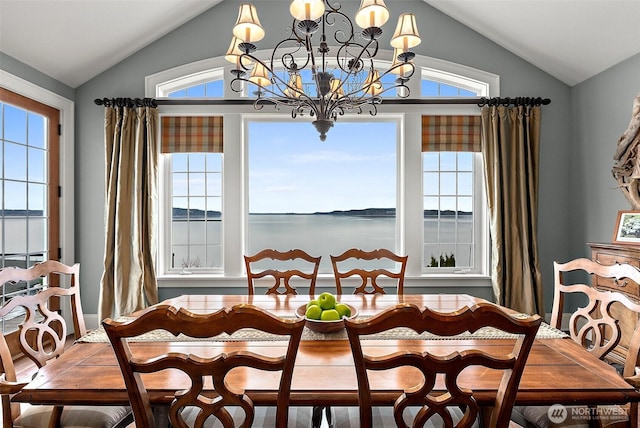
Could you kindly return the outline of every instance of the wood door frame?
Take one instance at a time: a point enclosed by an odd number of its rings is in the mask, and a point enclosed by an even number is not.
[[[43,116],[47,118],[47,127],[46,131],[47,141],[46,152],[47,184],[47,245],[48,259],[59,260],[60,256],[60,131],[60,110],[4,88],[0,87],[0,101]],[[7,341],[13,355],[19,354],[17,332],[7,335]],[[60,286],[58,276],[52,276],[48,282],[50,286]],[[52,302],[51,309],[60,310],[59,301]]]

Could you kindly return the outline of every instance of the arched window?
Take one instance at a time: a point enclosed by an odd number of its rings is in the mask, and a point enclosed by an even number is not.
[[[211,277],[231,278],[243,275],[242,255],[254,253],[266,247],[284,250],[299,248],[322,258],[321,273],[330,274],[329,256],[353,247],[368,249],[384,247],[409,256],[407,276],[418,278],[476,273],[461,278],[488,283],[488,236],[480,154],[476,152],[425,151],[421,142],[423,116],[480,115],[477,106],[415,105],[409,107],[382,103],[376,116],[365,115],[340,117],[324,142],[319,141],[309,118],[291,119],[290,112],[266,107],[260,113],[247,105],[171,105],[161,110],[161,116],[224,116],[224,149],[211,164],[213,168],[184,173],[184,163],[204,165],[203,159],[212,154],[165,155],[161,187],[162,220],[160,278],[179,286],[174,274],[197,273]],[[497,96],[498,76],[428,58],[416,57],[416,74],[422,78],[413,80],[411,92],[422,97],[458,97]],[[228,90],[229,68],[219,59],[206,60],[207,70],[196,70],[187,66],[147,78],[147,96],[235,98],[242,95]],[[179,232],[173,214],[184,210],[176,210],[174,190],[180,187],[205,190],[198,198],[219,198],[219,229],[212,233],[206,225],[207,207],[203,217],[193,216],[190,232]],[[208,174],[219,174],[215,189],[197,183]],[[207,256],[192,256],[208,246],[217,254],[214,262]]]

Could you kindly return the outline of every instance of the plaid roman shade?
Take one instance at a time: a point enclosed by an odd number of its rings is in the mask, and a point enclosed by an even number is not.
[[[161,123],[161,153],[196,152],[223,153],[223,116],[163,116]]]
[[[481,151],[481,116],[422,116],[422,152],[430,151],[477,152]]]

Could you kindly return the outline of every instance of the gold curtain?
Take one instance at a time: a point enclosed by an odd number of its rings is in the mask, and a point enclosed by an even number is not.
[[[523,313],[544,315],[544,307],[541,275],[539,265],[537,235],[539,159],[541,107],[520,106],[516,107],[492,106],[482,108],[482,148],[488,203],[491,221],[492,253],[491,259],[493,288],[497,303]]]
[[[109,317],[113,318],[139,310],[158,302],[158,293],[154,263],[156,248],[155,234],[157,218],[156,210],[158,167],[157,127],[158,113],[155,108],[147,107],[132,108],[124,107],[105,107],[105,120],[106,173],[105,180],[105,237],[104,270],[101,282],[98,315],[100,320]]]

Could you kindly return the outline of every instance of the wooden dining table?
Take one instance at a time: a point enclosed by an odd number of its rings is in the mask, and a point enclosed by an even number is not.
[[[621,378],[612,367],[594,357],[568,337],[546,325],[544,332],[539,332],[528,359],[516,398],[516,404],[601,404],[635,402],[640,401],[640,393]],[[59,358],[40,370],[37,376],[12,400],[37,404],[67,405],[72,404],[99,405],[120,405],[128,403],[127,392],[114,354],[103,332],[99,329],[74,344]],[[343,331],[322,337],[305,330],[297,355],[293,377],[291,406],[322,405],[357,405],[357,381],[349,343]],[[403,350],[426,351],[448,353],[471,348],[503,350],[511,346],[513,338],[489,337],[473,335],[453,338],[397,336],[367,339],[363,346],[364,352],[372,354]],[[309,296],[207,295],[184,295],[161,302],[199,313],[205,313],[242,303],[253,304],[282,317],[293,317],[298,307],[308,302]],[[411,303],[443,312],[450,312],[485,300],[463,294],[387,295],[338,295],[338,300],[357,308],[359,317],[371,316],[397,303]],[[206,347],[210,353],[246,350],[275,355],[282,354],[287,342],[254,338],[231,340],[181,341],[162,338],[132,343],[132,349],[148,355],[173,351],[188,352]],[[247,369],[240,369],[229,378],[230,385],[245,390],[257,405],[275,405],[278,393],[278,378],[269,374],[258,375]],[[371,382],[374,405],[391,405],[401,391],[418,381],[413,368],[407,367],[386,373],[372,373]],[[461,384],[475,390],[480,404],[490,404],[494,400],[501,374],[482,367],[473,367],[465,370],[460,378]],[[147,387],[153,404],[164,405],[172,399],[175,391],[186,387],[189,378],[177,372],[149,375]]]

